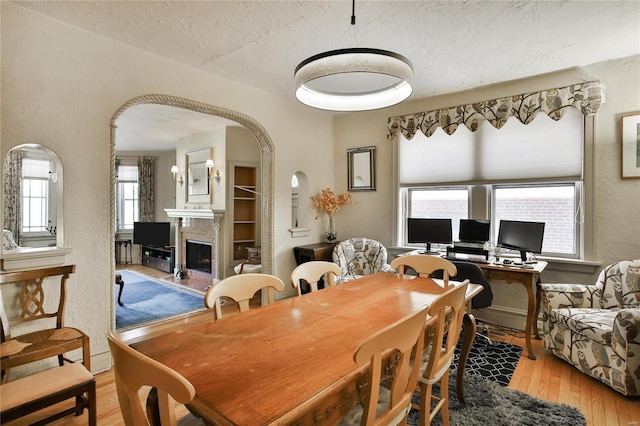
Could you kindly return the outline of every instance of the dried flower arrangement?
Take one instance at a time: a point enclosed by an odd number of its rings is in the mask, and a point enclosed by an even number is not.
[[[345,204],[351,203],[351,194],[348,192],[338,195],[328,188],[321,190],[321,194],[317,195],[311,197],[314,209],[316,209],[316,220],[320,211],[327,213],[330,217]]]

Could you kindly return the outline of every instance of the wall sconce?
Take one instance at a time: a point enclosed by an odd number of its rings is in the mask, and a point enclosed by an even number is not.
[[[183,185],[184,181],[183,175],[181,173],[178,178],[177,176],[179,172],[179,169],[177,165],[173,165],[171,168],[171,172],[173,175],[174,182],[176,181],[180,183],[181,187]]]
[[[219,169],[215,171],[215,175],[212,171],[214,167],[214,163],[212,159],[208,159],[205,164],[208,169],[210,178],[213,178],[219,185],[221,178],[221,177]]]

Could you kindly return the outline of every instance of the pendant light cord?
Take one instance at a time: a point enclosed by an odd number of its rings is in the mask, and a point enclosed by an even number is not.
[[[352,0],[352,12],[351,21],[351,25],[355,25],[356,21],[355,14],[355,0]]]

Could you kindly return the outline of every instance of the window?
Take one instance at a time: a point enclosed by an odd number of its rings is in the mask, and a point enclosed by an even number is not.
[[[455,240],[459,230],[459,219],[468,218],[469,202],[469,191],[465,188],[461,189],[445,188],[420,188],[420,189],[409,189],[409,209],[407,217],[416,218],[448,218],[452,219],[452,235]]]
[[[49,173],[51,169],[51,161],[49,160],[25,157],[22,162],[22,233],[28,233],[47,232],[49,221]]]
[[[577,207],[580,198],[577,184],[560,184],[556,185],[506,186],[493,186],[493,197],[494,240],[497,241],[498,225],[501,219],[545,222],[545,227],[542,251],[546,254],[560,256],[577,256],[577,238],[580,234],[580,218],[575,216],[580,212]]]
[[[542,113],[528,125],[524,125],[514,118],[509,119],[502,129],[496,129],[485,121],[475,133],[461,126],[451,137],[439,129],[429,139],[419,133],[409,142],[400,135],[398,146],[398,164],[401,202],[398,220],[398,244],[406,246],[406,217],[429,217],[452,218],[454,241],[458,235],[459,218],[491,219],[493,242],[497,239],[499,221],[503,219],[546,222],[543,250],[544,255],[579,259],[583,252],[583,220],[582,216],[583,194],[583,155],[585,120],[577,110],[570,108],[561,120],[555,121]]]
[[[121,164],[117,166],[117,207],[118,230],[133,230],[133,226],[134,222],[138,221],[138,204],[139,200],[138,187],[138,169],[137,165],[131,165]]]

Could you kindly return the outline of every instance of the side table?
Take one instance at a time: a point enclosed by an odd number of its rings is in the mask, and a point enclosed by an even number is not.
[[[122,263],[120,255],[120,251],[121,247],[124,247],[124,252],[125,256],[124,263],[125,265],[132,264],[132,239],[115,239],[115,256],[116,264]]]
[[[297,265],[310,261],[332,261],[332,254],[335,243],[328,243],[320,243],[301,246],[294,247],[294,254]]]

